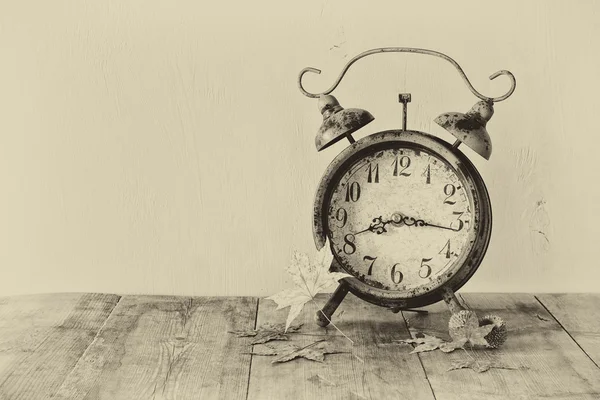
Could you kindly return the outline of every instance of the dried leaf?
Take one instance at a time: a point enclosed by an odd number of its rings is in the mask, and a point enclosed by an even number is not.
[[[228,332],[234,334],[238,337],[254,337],[250,344],[252,345],[266,343],[270,341],[277,340],[287,341],[289,338],[284,332],[284,325],[274,325],[270,323],[266,323],[257,330],[251,329],[236,331],[230,331]],[[297,332],[302,327],[302,323],[298,325],[290,326],[287,331],[290,332]]]
[[[485,338],[493,328],[494,324],[488,324],[480,327],[478,319],[474,312],[470,311],[461,315],[462,319],[461,324],[451,327],[450,332],[453,341],[447,342],[439,338],[422,333],[417,333],[414,339],[399,340],[398,342],[417,345],[410,354],[432,351],[439,349],[445,353],[449,353],[457,349],[463,348],[467,344],[483,346],[487,346],[488,342]]]
[[[441,345],[440,344],[440,349],[442,352],[449,353],[457,349],[463,349],[466,343],[466,340],[458,340],[456,341],[446,342]]]
[[[412,350],[410,354],[432,351],[439,349],[445,353],[449,353],[457,349],[463,348],[466,344],[470,343],[473,345],[480,345],[484,346],[488,344],[484,337],[490,332],[494,325],[490,324],[481,327],[471,328],[464,330],[465,337],[460,337],[456,335],[454,340],[447,342],[439,338],[418,332],[415,339],[398,340],[397,342],[409,344],[416,344],[417,346]]]
[[[478,318],[475,312],[470,310],[463,310],[452,314],[448,323],[449,327],[449,333],[451,338],[456,341],[465,339],[469,337],[472,331],[479,327],[479,323]]]
[[[417,345],[410,354],[419,353],[436,350],[446,343],[445,341],[434,336],[426,335],[428,334],[418,333],[415,339],[398,340],[399,343],[413,344]]]
[[[517,368],[500,365],[492,362],[488,361],[466,360],[468,361],[459,361],[453,362],[451,368],[447,369],[449,371],[468,368],[473,370],[479,373],[485,372],[491,369],[502,369],[513,370],[517,369]]]
[[[494,327],[494,324],[486,324],[488,325],[479,326],[473,330],[469,332],[465,339],[473,345],[486,346],[489,344],[485,338],[491,331]]]
[[[449,333],[454,342],[464,342],[465,346],[467,344],[482,346],[489,346],[488,342],[485,338],[491,331],[495,325],[491,323],[480,326],[480,321],[475,312],[470,310],[462,310],[452,315],[449,322]]]
[[[287,341],[289,339],[288,338],[285,334],[277,332],[261,332],[256,336],[254,340],[251,341],[250,345],[261,344],[266,343],[270,341],[277,340]]]
[[[253,351],[245,354],[248,354],[263,356],[276,356],[279,354],[285,354],[298,349],[299,347],[293,344],[287,344],[276,347],[265,345],[255,347]]]
[[[267,298],[276,302],[278,306],[277,310],[290,307],[284,332],[285,334],[292,322],[300,313],[306,303],[310,301],[319,293],[329,292],[339,280],[348,277],[352,277],[349,274],[336,272],[329,272],[330,265],[333,258],[330,247],[326,244],[319,252],[315,260],[311,263],[307,255],[296,252],[292,257],[292,261],[287,270],[291,276],[295,286],[294,288],[287,289]]]
[[[453,362],[451,368],[450,368],[446,371],[450,371],[454,370],[471,368],[473,366],[474,362],[470,360],[466,361],[459,361]]]
[[[323,362],[325,353],[326,354],[344,353],[346,351],[340,351],[332,349],[330,344],[323,339],[320,339],[304,347],[300,347],[294,344],[285,344],[276,346],[266,345],[259,345],[255,347],[253,351],[245,354],[265,356],[279,356],[271,363],[280,363],[289,361],[301,357],[315,361]]]
[[[475,363],[475,365],[471,367],[474,370],[479,373],[482,373],[488,371],[493,366],[489,363]]]
[[[450,353],[457,349],[463,349],[469,340],[465,338],[458,338],[450,342],[447,342],[437,337],[418,332],[415,339],[398,340],[399,343],[414,344],[418,345],[409,354],[422,353],[439,349],[445,353]],[[484,331],[477,334],[482,334]]]
[[[319,362],[323,362],[325,354],[329,354],[342,353],[342,351],[339,351],[332,348],[328,342],[322,341],[318,341],[302,348],[284,353],[279,353],[277,358],[271,362],[274,363],[281,363],[285,362],[290,361],[296,358],[304,358],[310,360]]]

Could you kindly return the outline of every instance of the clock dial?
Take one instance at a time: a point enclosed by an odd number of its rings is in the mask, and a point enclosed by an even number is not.
[[[349,163],[332,190],[328,210],[327,222],[332,249],[337,259],[346,270],[370,286],[385,290],[415,292],[422,286],[430,287],[433,280],[444,281],[444,277],[450,277],[471,249],[476,235],[473,222],[474,204],[463,176],[448,163],[432,152],[416,147],[394,147],[368,152],[356,161]]]

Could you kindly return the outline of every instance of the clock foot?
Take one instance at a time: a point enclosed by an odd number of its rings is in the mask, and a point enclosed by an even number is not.
[[[443,298],[447,305],[451,313],[453,314],[457,313],[462,310],[465,310],[465,308],[459,301],[454,292],[450,289],[444,289],[443,296]]]
[[[341,281],[338,287],[332,295],[322,310],[317,311],[315,318],[318,325],[322,327],[326,327],[331,321],[331,317],[345,297],[348,292],[348,287],[345,282]]]

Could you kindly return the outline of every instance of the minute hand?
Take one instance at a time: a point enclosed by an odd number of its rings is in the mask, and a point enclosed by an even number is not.
[[[434,224],[428,223],[426,221],[425,225],[428,226],[430,226],[439,228],[453,231],[457,232],[461,229],[455,229],[451,227],[447,227]]]
[[[451,227],[447,227],[427,222],[421,219],[416,219],[412,217],[406,217],[406,216],[402,218],[402,221],[405,225],[410,226],[419,226],[417,227],[428,226],[435,227],[448,230],[454,231],[458,231],[461,229],[455,229]]]

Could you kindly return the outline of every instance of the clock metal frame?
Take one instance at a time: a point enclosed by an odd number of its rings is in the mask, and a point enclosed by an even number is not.
[[[471,162],[460,150],[441,139],[423,132],[408,130],[388,130],[367,136],[347,147],[330,163],[321,180],[315,198],[314,206],[313,233],[316,246],[319,250],[324,246],[329,235],[328,226],[328,209],[331,196],[336,184],[349,166],[365,155],[377,150],[398,147],[416,148],[432,154],[448,163],[460,176],[467,188],[466,192],[473,205],[472,227],[475,231],[475,239],[470,251],[461,255],[448,272],[435,278],[429,284],[404,292],[392,291],[374,287],[354,277],[342,280],[344,288],[367,302],[394,309],[403,309],[420,307],[440,301],[448,293],[456,291],[467,282],[480,265],[486,252],[491,237],[492,221],[491,201],[483,180],[477,170]],[[334,257],[331,267],[332,271],[348,272],[337,258],[337,253],[332,249]]]
[[[327,238],[327,210],[333,186],[347,162],[358,157],[380,141],[405,141],[432,153],[450,163],[472,188],[468,194],[477,213],[478,230],[472,247],[461,263],[455,262],[451,276],[435,285],[413,289],[414,293],[395,294],[388,290],[379,289],[364,283],[355,278],[342,279],[339,286],[327,303],[316,315],[317,323],[321,326],[329,325],[331,316],[349,291],[368,302],[389,307],[395,312],[412,307],[419,307],[444,299],[452,313],[464,309],[454,294],[473,274],[479,266],[486,252],[491,234],[492,216],[490,199],[484,183],[477,170],[466,156],[457,149],[461,142],[486,159],[491,155],[491,141],[485,126],[493,114],[493,104],[508,99],[516,89],[516,79],[510,71],[500,70],[489,76],[490,81],[502,76],[509,78],[510,88],[505,94],[495,97],[488,97],[475,90],[463,70],[455,60],[443,53],[428,49],[404,47],[385,47],[372,49],[359,54],[348,61],[331,87],[322,92],[310,92],[305,89],[302,80],[307,73],[320,74],[321,70],[309,66],[301,70],[297,81],[300,92],[308,98],[319,98],[319,110],[323,117],[323,122],[315,140],[318,152],[345,137],[350,141],[351,145],[339,154],[328,167],[320,183],[315,200],[313,224],[313,235],[318,250],[325,245]],[[379,132],[355,142],[351,134],[374,119],[368,111],[359,109],[343,109],[335,97],[330,95],[338,86],[348,70],[354,63],[365,57],[384,53],[403,53],[427,55],[442,59],[453,65],[470,91],[481,100],[466,113],[449,112],[439,115],[434,121],[457,138],[453,145],[426,133],[406,130],[407,103],[412,99],[410,93],[401,93],[399,99],[404,111],[402,129]],[[331,268],[335,270],[345,270],[333,251],[334,257]]]

